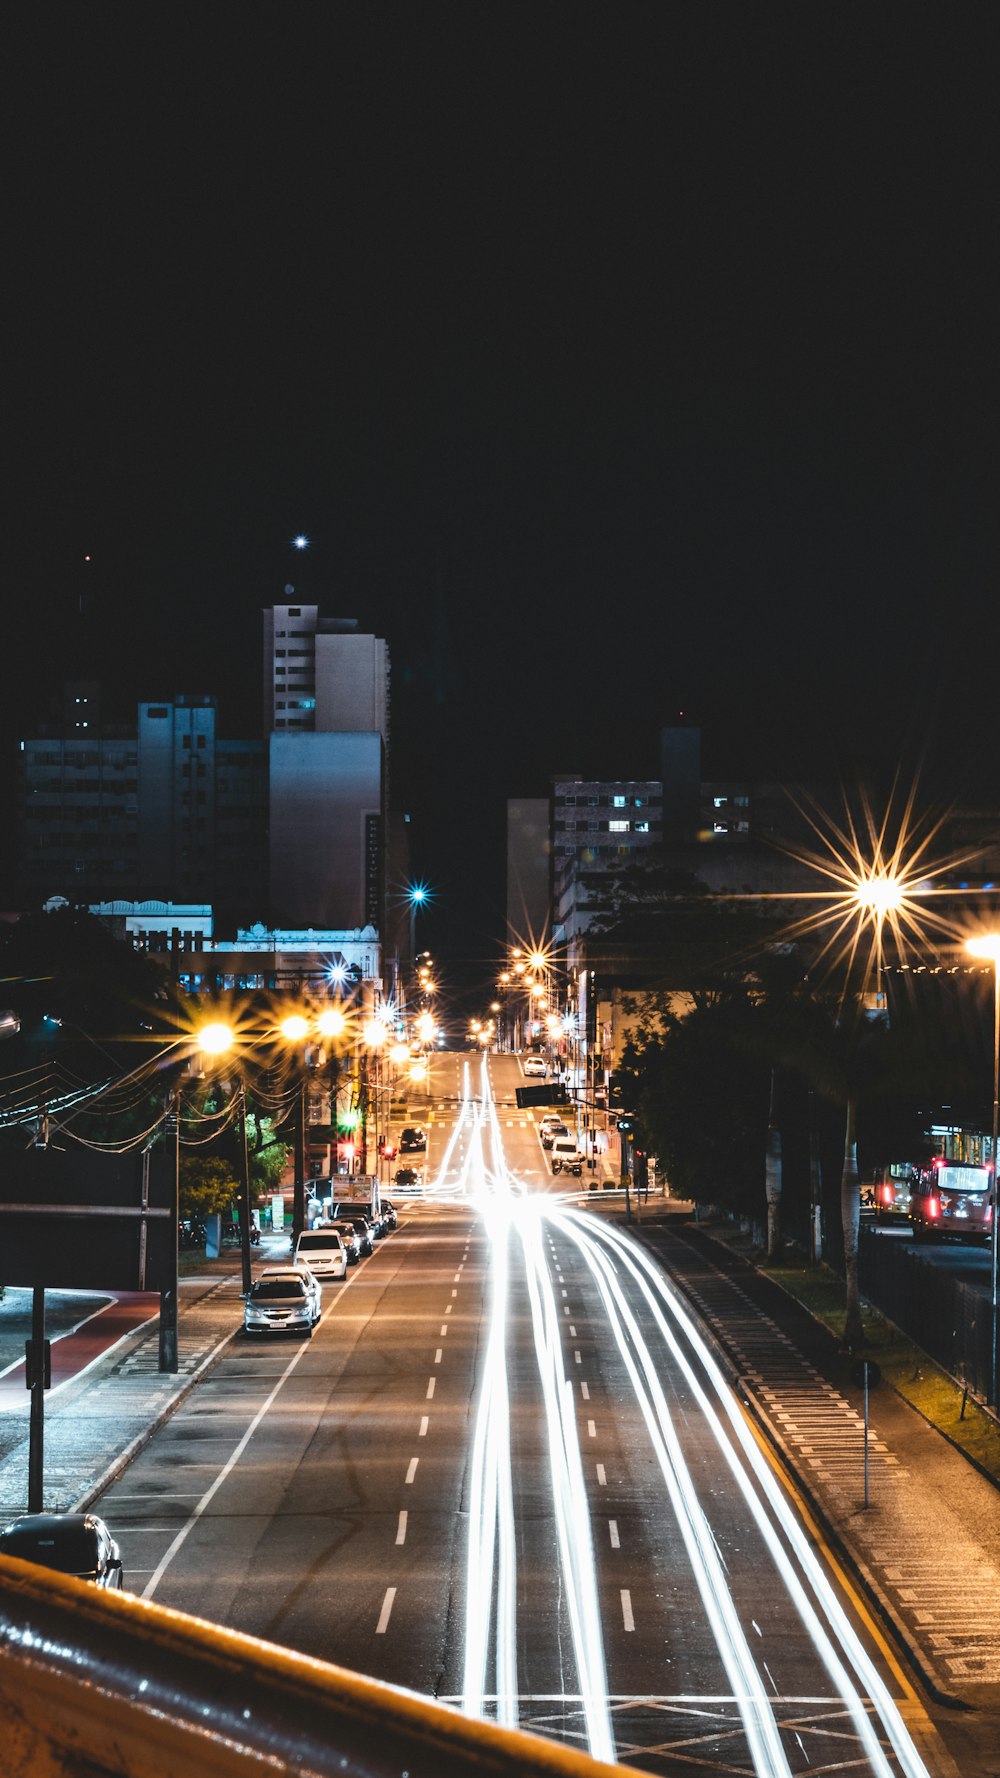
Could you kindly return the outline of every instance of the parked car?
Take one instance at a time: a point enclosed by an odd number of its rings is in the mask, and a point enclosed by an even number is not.
[[[91,1582],[102,1589],[123,1590],[123,1567],[119,1547],[102,1519],[91,1513],[36,1513],[22,1516],[4,1526],[0,1532],[0,1553]]]
[[[938,1157],[927,1167],[921,1167],[911,1188],[909,1213],[915,1238],[938,1239],[949,1237],[969,1241],[991,1241],[993,1212],[990,1168]]]
[[[334,1205],[334,1216],[331,1220],[345,1221],[351,1224],[357,1232],[363,1258],[374,1252],[374,1245],[377,1238],[374,1226],[365,1215],[353,1205],[341,1204]]]
[[[542,1126],[540,1135],[541,1142],[544,1149],[551,1150],[553,1144],[556,1139],[569,1136],[570,1132],[567,1126],[560,1121]]]
[[[398,1227],[398,1214],[393,1204],[387,1199],[383,1198],[381,1201],[383,1210],[386,1214],[390,1233]]]
[[[422,1126],[407,1126],[401,1132],[399,1147],[401,1153],[414,1152],[422,1152],[426,1150],[427,1142],[426,1134]]]
[[[548,1072],[547,1065],[543,1057],[533,1054],[529,1054],[523,1058],[522,1067],[525,1077],[538,1077],[545,1078]]]
[[[347,1257],[340,1233],[333,1225],[322,1224],[310,1230],[303,1230],[297,1237],[293,1257],[296,1264],[304,1262],[315,1278],[337,1280],[344,1278],[347,1270]]]
[[[398,1192],[409,1194],[419,1194],[423,1192],[424,1185],[422,1170],[412,1167],[404,1167],[397,1170],[393,1179],[394,1186]]]
[[[254,1281],[245,1300],[244,1329],[247,1334],[293,1332],[310,1335],[321,1314],[321,1285],[304,1263],[294,1266],[267,1268]]]
[[[348,1267],[357,1264],[362,1256],[362,1246],[360,1229],[346,1219],[338,1218],[331,1226],[335,1228],[343,1241]]]

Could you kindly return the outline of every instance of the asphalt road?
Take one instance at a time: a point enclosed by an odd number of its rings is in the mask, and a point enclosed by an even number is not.
[[[919,1702],[763,1451],[701,1334],[649,1261],[598,1210],[599,1193],[575,1202],[552,1177],[532,1118],[514,1109],[517,1058],[438,1057],[428,1102],[409,1108],[430,1130],[427,1195],[404,1206],[400,1228],[340,1285],[325,1287],[323,1320],[310,1341],[236,1341],[98,1505],[124,1548],[129,1586],[166,1604],[654,1771],[924,1773],[917,1747],[933,1741]]]

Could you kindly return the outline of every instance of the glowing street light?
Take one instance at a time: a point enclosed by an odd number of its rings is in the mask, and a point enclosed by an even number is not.
[[[966,949],[969,955],[992,963],[994,980],[994,1050],[991,1163],[992,1183],[991,1233],[992,1318],[991,1402],[997,1406],[998,1270],[998,1218],[997,1161],[998,1127],[1000,1120],[1000,933],[983,933],[967,940]]]
[[[221,1022],[215,1022],[202,1027],[196,1034],[196,1041],[204,1053],[211,1055],[221,1055],[230,1049],[234,1042],[234,1034],[230,1026]]]
[[[409,921],[410,955],[411,965],[416,963],[416,918],[417,910],[429,902],[431,898],[431,891],[425,883],[415,883],[410,885],[407,892],[409,904]]]
[[[317,1028],[321,1035],[333,1037],[342,1035],[346,1029],[347,1021],[345,1014],[337,1007],[324,1009],[317,1017]]]

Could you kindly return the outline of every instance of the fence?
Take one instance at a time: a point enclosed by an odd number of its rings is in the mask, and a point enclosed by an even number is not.
[[[871,1230],[861,1230],[859,1270],[861,1292],[947,1372],[988,1401],[992,1390],[992,1307],[989,1297],[929,1264],[906,1243],[888,1239]]]

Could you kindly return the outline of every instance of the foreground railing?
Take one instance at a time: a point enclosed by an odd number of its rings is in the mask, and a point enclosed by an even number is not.
[[[0,1557],[0,1770],[11,1778],[246,1778],[268,1774],[304,1778],[458,1778],[459,1773],[497,1774],[499,1778],[608,1778],[615,1768],[552,1742],[471,1719],[425,1699],[127,1595],[110,1594],[17,1561]]]

